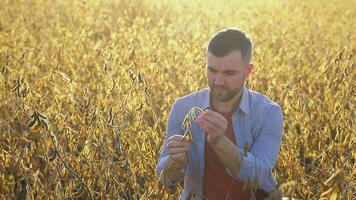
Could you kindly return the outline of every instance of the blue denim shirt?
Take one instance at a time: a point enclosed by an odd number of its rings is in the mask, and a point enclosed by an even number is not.
[[[259,188],[269,193],[277,183],[272,173],[274,167],[278,156],[283,132],[283,114],[280,106],[265,96],[249,89],[245,86],[243,90],[242,97],[239,107],[232,115],[233,130],[237,145],[242,156],[245,144],[248,144],[249,148],[247,156],[243,156],[239,171],[235,175],[226,169],[231,176],[240,181],[254,180],[258,179]],[[188,152],[188,162],[184,170],[184,191],[179,199],[187,199],[189,193],[198,194],[198,200],[203,191],[203,179],[205,163],[204,155],[205,151],[205,131],[194,121],[192,120],[191,129],[193,141]],[[157,177],[160,174],[169,158],[169,154],[166,144],[167,139],[173,135],[178,134],[183,135],[185,130],[181,129],[181,125],[185,116],[192,108],[196,106],[204,109],[210,107],[210,90],[207,88],[202,90],[177,99],[174,104],[170,112],[168,121],[165,141],[156,169]],[[169,186],[177,183],[170,182]]]

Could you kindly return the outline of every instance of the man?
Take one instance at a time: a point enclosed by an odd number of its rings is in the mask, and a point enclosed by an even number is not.
[[[277,184],[272,172],[278,156],[283,130],[283,114],[280,106],[261,94],[246,88],[245,83],[254,68],[251,63],[252,51],[252,42],[246,33],[238,29],[225,29],[214,35],[209,42],[206,61],[207,77],[209,88],[187,95],[176,100],[171,110],[168,121],[167,133],[162,151],[156,169],[157,175],[161,177],[161,182],[172,188],[178,183],[184,180],[184,190],[179,199],[209,199],[213,200],[226,199],[264,199]],[[193,107],[198,107],[206,110],[197,119],[191,121],[192,144],[182,135],[186,132],[181,126],[186,115]],[[247,188],[243,186],[247,183]]]

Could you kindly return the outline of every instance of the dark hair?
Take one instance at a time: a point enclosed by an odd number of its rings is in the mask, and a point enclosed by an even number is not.
[[[215,56],[220,57],[226,56],[228,54],[233,51],[238,50],[241,52],[243,66],[246,67],[250,64],[252,56],[252,42],[248,35],[243,31],[239,29],[235,28],[230,28],[228,29],[224,29],[216,33],[210,40],[208,46],[208,52],[209,52]]]

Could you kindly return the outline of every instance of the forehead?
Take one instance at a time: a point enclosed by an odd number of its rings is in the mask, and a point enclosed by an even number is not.
[[[212,67],[222,67],[226,68],[226,67],[230,68],[231,67],[242,66],[241,57],[242,59],[241,52],[238,50],[231,52],[225,56],[221,57],[217,57],[212,54],[209,51],[207,54],[207,66]]]

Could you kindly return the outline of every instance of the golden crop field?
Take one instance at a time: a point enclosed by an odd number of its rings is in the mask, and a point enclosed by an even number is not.
[[[206,0],[157,1],[151,0],[1,0],[0,5],[0,199],[177,199],[179,191],[171,195],[158,182],[155,173],[156,164],[165,134],[167,116],[173,103],[176,98],[207,87],[205,64],[205,54],[207,43],[213,33],[227,27],[237,27],[246,31],[252,38],[254,45],[254,71],[247,84],[251,88],[265,94],[282,106],[284,114],[284,134],[279,158],[274,173],[285,196],[301,199],[356,199],[356,127],[356,72],[355,67],[356,39],[356,0],[307,1],[285,0],[262,1]]]

